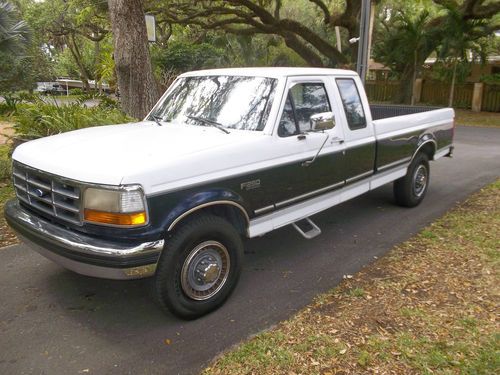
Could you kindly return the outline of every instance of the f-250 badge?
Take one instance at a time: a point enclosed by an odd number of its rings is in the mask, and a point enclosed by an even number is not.
[[[261,183],[260,179],[256,179],[258,180],[254,180],[246,182],[241,183],[240,188],[241,186],[241,190],[251,190],[256,189],[261,187]]]

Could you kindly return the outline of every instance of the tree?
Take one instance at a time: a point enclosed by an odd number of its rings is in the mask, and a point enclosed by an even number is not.
[[[327,5],[324,0],[301,0],[304,9],[308,6],[312,6],[322,19],[322,32],[312,29],[310,18],[307,23],[298,21],[296,17],[288,17],[284,15],[294,2],[283,0],[265,0],[261,1],[243,0],[215,0],[198,2],[190,0],[156,2],[150,9],[171,24],[196,25],[209,30],[220,30],[224,32],[240,35],[270,34],[282,37],[287,46],[293,50],[299,55],[311,66],[342,66],[357,59],[357,48],[350,48],[350,56],[346,56],[338,51],[333,41],[333,26],[339,26],[347,30],[347,39],[359,36],[359,16],[361,8],[361,0],[346,0],[343,9]],[[377,4],[379,0],[372,1]]]
[[[45,0],[41,2],[34,2],[30,0],[18,0],[23,11],[23,16],[34,30],[39,42],[55,61],[58,54],[67,53],[74,62],[79,76],[87,90],[90,88],[89,80],[98,78],[96,63],[99,59],[100,44],[109,32],[109,22],[107,14],[107,5],[99,0]],[[88,58],[90,49],[94,58]]]
[[[20,88],[24,88],[22,77],[23,77],[24,55],[29,46],[30,38],[30,31],[26,23],[19,19],[19,15],[14,6],[10,3],[1,1],[0,4],[0,91],[12,91]]]
[[[425,60],[435,48],[434,39],[438,37],[439,29],[430,26],[431,19],[429,11],[424,10],[412,17],[405,10],[401,9],[391,13],[391,21],[389,24],[382,16],[381,25],[383,29],[384,37],[374,46],[374,55],[377,60],[383,63],[394,71],[400,73],[400,81],[403,83],[398,91],[398,98],[400,102],[409,102],[411,97],[411,104],[415,104],[415,99],[413,95],[413,86]]]
[[[147,37],[143,4],[141,0],[108,0],[114,43],[114,55],[118,86],[120,91],[122,107],[125,113],[136,118],[141,118],[145,116],[155,103],[158,98],[158,89],[153,75]]]
[[[457,77],[457,71],[458,67],[461,62],[468,62],[469,58],[468,53],[472,53],[480,57],[484,61],[485,57],[483,53],[483,49],[481,44],[475,42],[491,32],[487,24],[484,19],[471,18],[463,19],[461,13],[456,5],[448,2],[445,6],[447,15],[442,28],[443,36],[442,44],[438,49],[438,57],[445,62],[449,61],[452,67],[452,74],[448,106],[453,107],[454,94]]]
[[[396,101],[409,103],[412,95],[412,82],[419,72],[426,59],[434,52],[440,50],[442,45],[448,43],[447,38],[449,26],[449,16],[448,7],[454,9],[454,25],[481,24],[481,28],[474,27],[474,33],[470,34],[469,40],[482,38],[487,36],[500,27],[494,17],[500,10],[500,2],[492,2],[488,0],[431,0],[437,7],[428,17],[420,18],[428,7],[428,4],[421,4],[401,2],[393,0],[387,2],[379,13],[379,24],[375,46],[375,57],[389,66],[399,75],[400,85]],[[408,17],[412,13],[418,13],[418,17]],[[395,15],[404,15],[403,18]],[[449,52],[443,52],[443,56]]]
[[[22,54],[29,43],[30,32],[28,26],[25,21],[19,19],[16,10],[12,4],[8,2],[0,1],[0,51],[5,52],[9,52],[18,55]]]

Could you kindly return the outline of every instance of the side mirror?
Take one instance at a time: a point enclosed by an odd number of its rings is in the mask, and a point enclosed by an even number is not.
[[[322,113],[315,114],[310,117],[311,132],[312,131],[322,131],[331,129],[335,127],[335,118],[333,112],[324,112]]]

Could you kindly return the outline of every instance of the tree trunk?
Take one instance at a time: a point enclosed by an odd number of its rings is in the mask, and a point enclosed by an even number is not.
[[[418,55],[416,50],[414,53],[414,60],[413,73],[411,85],[411,105],[415,105],[416,100],[414,91],[414,87],[417,76],[417,59]]]
[[[97,88],[99,94],[102,94],[102,80],[99,67],[100,59],[100,41],[95,41],[94,44],[94,88]]]
[[[450,90],[449,97],[448,107],[453,107],[454,95],[455,86],[456,78],[457,65],[457,61],[455,58],[454,63],[453,72],[451,86]]]
[[[83,84],[83,88],[86,92],[90,91],[89,79],[89,74],[82,60],[82,57],[76,41],[74,33],[70,33],[66,39],[67,45],[77,65],[80,72],[80,77]]]
[[[114,55],[118,86],[120,93],[122,109],[129,115],[136,118],[142,118],[148,113],[159,97],[158,90],[152,71],[142,0],[108,0],[114,43]]]
[[[393,102],[399,104],[407,104],[411,102],[412,94],[412,87],[411,81],[414,75],[413,69],[413,65],[408,65],[403,72],[400,80],[398,89],[396,93],[397,96],[393,98]]]

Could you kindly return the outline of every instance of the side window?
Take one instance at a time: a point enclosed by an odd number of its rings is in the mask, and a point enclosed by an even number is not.
[[[295,119],[295,115],[293,109],[292,102],[290,94],[289,94],[285,103],[285,105],[279,125],[278,132],[279,137],[285,137],[293,135],[298,133]]]
[[[337,79],[336,81],[339,89],[347,119],[348,125],[351,130],[361,129],[366,127],[366,119],[361,99],[354,80],[352,79]]]
[[[303,83],[294,85],[289,91],[278,130],[278,135],[284,137],[298,134],[310,130],[310,117],[315,114],[332,111],[324,85],[321,83]]]

